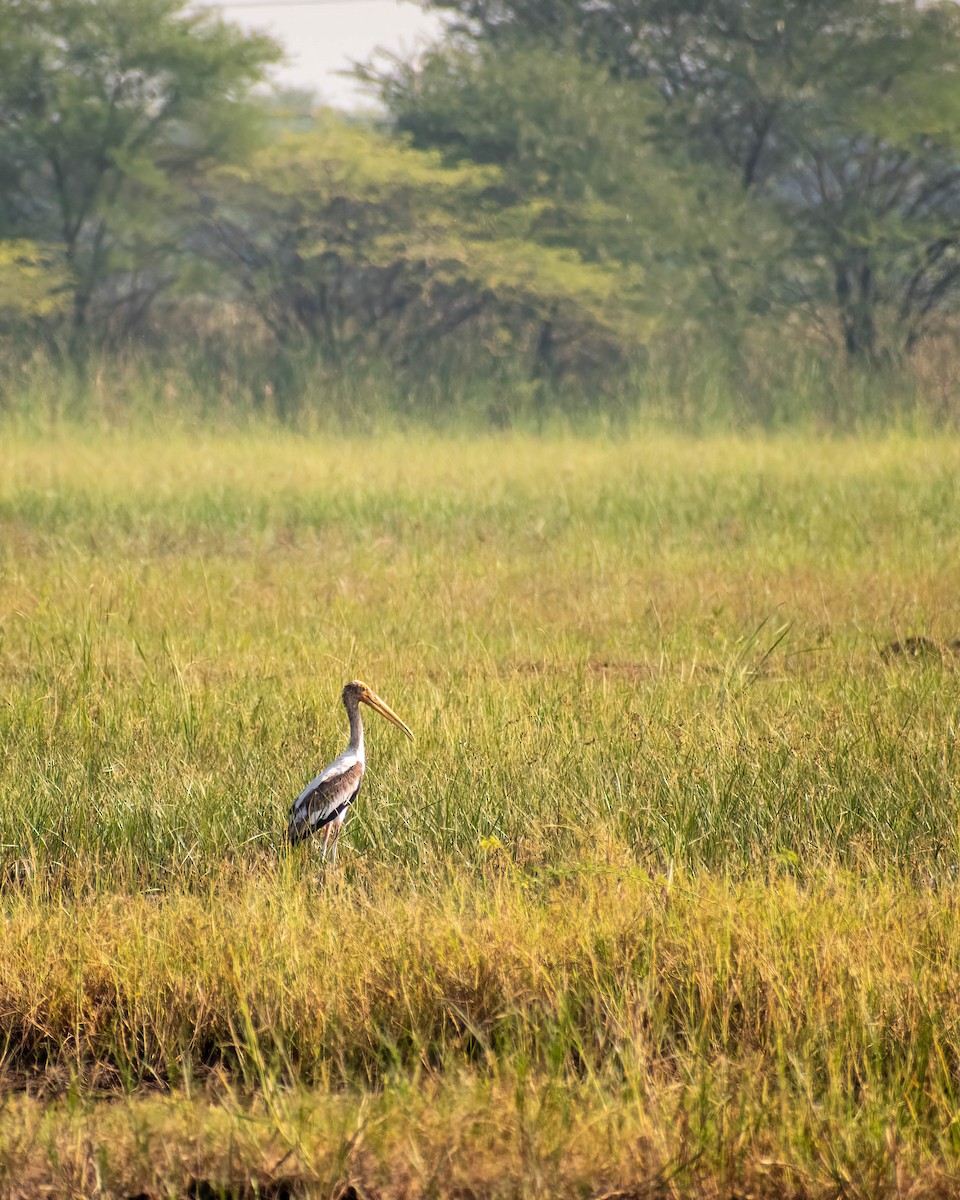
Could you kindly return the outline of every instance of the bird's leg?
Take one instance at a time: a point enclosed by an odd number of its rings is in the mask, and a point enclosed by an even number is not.
[[[326,860],[331,835],[332,823],[327,825],[324,830],[322,846],[322,853],[321,858],[324,863]]]
[[[331,865],[336,865],[338,856],[338,841],[343,822],[342,819],[338,819],[333,822],[333,830],[331,839],[332,843],[331,860]]]

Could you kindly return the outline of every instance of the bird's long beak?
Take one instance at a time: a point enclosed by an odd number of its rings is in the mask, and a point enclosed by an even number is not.
[[[364,702],[403,731],[409,739],[414,740],[414,735],[408,727],[386,703],[375,693],[368,689],[363,697]]]

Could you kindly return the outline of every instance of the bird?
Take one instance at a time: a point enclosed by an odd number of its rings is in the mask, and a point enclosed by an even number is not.
[[[350,807],[358,795],[365,768],[364,732],[359,707],[361,703],[366,704],[397,726],[413,741],[414,734],[382,698],[360,680],[354,680],[344,685],[341,698],[349,719],[350,739],[348,747],[304,788],[292,805],[287,828],[289,843],[294,844],[323,829],[323,860],[331,849],[331,862],[336,863],[338,837]]]

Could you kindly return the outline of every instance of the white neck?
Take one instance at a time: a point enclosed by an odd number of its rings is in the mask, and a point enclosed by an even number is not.
[[[350,740],[348,749],[356,754],[361,761],[365,760],[364,739],[364,731],[359,709],[359,701],[352,698],[344,698],[344,705],[348,715],[350,730]]]

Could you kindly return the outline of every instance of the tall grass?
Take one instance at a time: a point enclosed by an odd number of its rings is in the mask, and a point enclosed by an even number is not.
[[[844,857],[864,851],[900,867],[958,862],[954,747],[958,678],[954,669],[960,553],[956,446],[899,438],[869,445],[804,440],[687,442],[663,438],[638,442],[322,443],[280,437],[229,441],[7,441],[1,497],[4,622],[0,838],[9,853],[61,878],[78,858],[102,863],[111,885],[159,886],[170,877],[201,882],[222,857],[278,845],[286,804],[344,737],[338,693],[345,678],[364,673],[418,729],[416,752],[401,745],[388,727],[372,731],[376,768],[349,838],[359,851],[407,865],[453,856],[468,861],[488,836],[548,857],[581,833],[602,826],[654,862],[745,866],[812,845]],[[944,647],[918,660],[879,652],[907,634],[924,634]]]
[[[45,438],[8,430],[0,446],[0,1061],[10,1088],[41,1083],[63,1101],[10,1103],[0,1115],[0,1171],[113,1195],[197,1189],[200,1168],[163,1158],[162,1145],[195,1120],[217,1188],[252,1171],[329,1194],[344,1181],[388,1194],[486,1195],[652,1189],[662,1194],[936,1190],[956,1167],[958,936],[956,920],[960,842],[956,747],[960,696],[960,443],[946,438],[678,437],[315,438],[276,430],[166,433],[61,427]],[[286,811],[300,788],[344,743],[341,683],[363,675],[418,733],[415,747],[371,715],[368,778],[342,840],[341,868],[325,872],[310,847],[291,855],[281,843]],[[81,1151],[111,1130],[117,1156]],[[130,1098],[120,1110],[94,1103],[102,1088]],[[174,1093],[165,1103],[142,1098],[156,1086]],[[421,1123],[401,1149],[404,1118]],[[222,1139],[241,1145],[231,1166]]]
[[[62,424],[161,430],[221,427],[228,430],[270,427],[310,434],[352,435],[417,430],[456,436],[510,429],[518,432],[591,434],[655,428],[703,435],[746,430],[862,431],[956,429],[960,418],[954,384],[957,374],[956,341],[946,337],[925,344],[912,359],[872,369],[848,362],[838,350],[789,335],[728,346],[701,340],[656,346],[642,360],[598,370],[594,377],[568,375],[545,381],[527,360],[491,355],[485,347],[468,356],[462,350],[404,364],[372,360],[329,361],[310,346],[273,348],[239,330],[219,339],[187,330],[175,348],[139,345],[71,360],[12,336],[0,353],[0,418],[5,428],[44,433]]]

